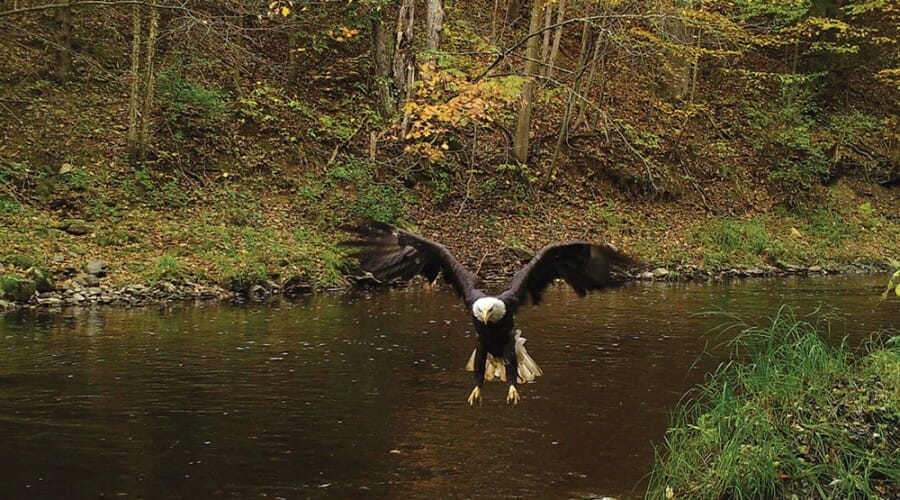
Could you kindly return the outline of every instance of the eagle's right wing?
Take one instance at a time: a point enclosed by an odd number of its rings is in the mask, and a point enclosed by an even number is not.
[[[621,253],[610,245],[600,245],[579,241],[573,241],[568,243],[549,245],[540,250],[527,264],[514,275],[507,291],[502,296],[512,295],[517,298],[519,303],[524,304],[530,299],[533,304],[538,304],[546,287],[555,280],[561,278],[580,296],[585,296],[587,292],[612,286],[619,283],[611,271],[620,270],[635,263],[633,259]]]
[[[376,278],[383,281],[398,279],[408,280],[417,275],[421,275],[430,281],[434,281],[439,273],[451,284],[459,296],[468,302],[474,301],[483,285],[482,281],[459,262],[444,246],[421,237],[405,230],[380,222],[372,221],[360,226],[343,226],[343,230],[359,235],[359,239],[346,241],[341,244],[357,248],[351,256],[357,258],[361,269],[370,273]]]

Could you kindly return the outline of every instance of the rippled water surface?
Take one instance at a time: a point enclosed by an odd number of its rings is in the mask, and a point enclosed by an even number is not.
[[[792,304],[800,314],[819,309],[838,318],[831,326],[835,340],[847,334],[855,344],[875,330],[900,326],[896,305],[879,305],[877,299],[887,279],[881,276],[756,280],[718,284],[633,284],[580,299],[564,287],[551,290],[540,307],[524,309],[517,318],[530,351],[546,375],[521,388],[522,402],[515,408],[505,405],[505,385],[486,383],[483,406],[471,410],[464,404],[473,382],[463,367],[474,345],[467,313],[449,290],[322,296],[274,305],[181,307],[166,309],[69,309],[59,312],[20,312],[0,318],[0,498],[88,498],[120,496],[143,498],[575,498],[588,494],[639,497],[653,458],[653,444],[662,441],[668,417],[679,397],[722,359],[723,352],[694,361],[717,340],[704,333],[723,320],[693,315],[700,311],[725,310],[754,321],[774,314],[781,303]]]

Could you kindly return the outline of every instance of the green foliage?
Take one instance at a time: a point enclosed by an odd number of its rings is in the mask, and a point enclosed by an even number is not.
[[[282,121],[276,114],[278,109],[284,107],[286,102],[283,91],[266,85],[262,85],[253,89],[247,97],[241,97],[238,99],[240,115],[259,124],[264,124]]]
[[[390,182],[378,182],[374,179],[370,164],[355,158],[351,158],[345,161],[336,163],[328,172],[329,183],[334,187],[343,184],[348,185],[355,190],[355,196],[349,206],[351,214],[357,218],[370,218],[384,222],[393,222],[402,216],[409,201],[406,189],[396,181]]]
[[[816,136],[818,107],[812,99],[812,95],[803,85],[783,82],[780,91],[779,97],[773,102],[750,108],[748,113],[754,133],[751,139],[753,147],[759,151],[762,159],[772,164],[770,178],[775,186],[781,191],[784,201],[790,206],[797,206],[808,198],[810,191],[824,179],[829,172],[829,163],[825,150],[825,144]]]
[[[833,245],[848,238],[854,237],[858,231],[858,227],[848,221],[839,213],[833,209],[827,208],[817,207],[805,213],[810,225],[808,230],[815,239],[825,242],[826,245]]]
[[[240,292],[245,292],[253,285],[267,280],[269,276],[265,265],[249,256],[241,256],[235,258],[219,259],[217,263],[217,271],[219,275],[219,279],[229,290]]]
[[[4,297],[7,291],[12,291],[13,289],[21,278],[17,276],[13,275],[7,275],[3,274],[5,275],[0,275],[0,297]]]
[[[868,181],[883,181],[891,178],[893,163],[889,158],[893,154],[886,142],[884,130],[890,130],[892,126],[889,120],[880,120],[868,114],[855,110],[831,115],[827,125],[823,131],[828,143],[827,149],[833,153],[831,161],[842,174],[854,174]]]
[[[802,498],[831,498],[886,497],[889,480],[900,472],[900,457],[895,453],[896,424],[900,414],[900,399],[895,391],[900,377],[900,348],[873,343],[867,356],[854,361],[843,344],[833,347],[823,336],[828,327],[796,319],[787,309],[782,308],[766,327],[750,326],[740,321],[721,327],[722,336],[740,330],[729,343],[735,360],[722,366],[677,409],[663,444],[659,446],[646,498],[790,498],[792,494]]]
[[[432,193],[432,199],[433,203],[438,204],[444,202],[453,189],[453,185],[456,178],[453,174],[452,168],[442,164],[436,166],[432,169],[431,176],[429,183]]]
[[[900,297],[900,261],[891,261],[891,265],[895,270],[888,282],[887,286],[881,297],[882,300],[887,300],[890,292],[893,292],[896,296]]]
[[[187,206],[190,201],[190,194],[178,180],[178,178],[162,172],[156,172],[147,168],[140,167],[135,169],[133,178],[129,181],[134,183],[137,193],[131,193],[149,206],[164,208],[178,208]]]
[[[16,200],[11,198],[5,197],[0,197],[0,215],[15,215],[19,213],[22,207]]]
[[[343,270],[346,260],[343,250],[337,246],[335,242],[328,240],[311,228],[299,227],[293,232],[294,246],[300,250],[295,253],[293,262],[302,270],[304,274],[311,277],[314,287],[318,289],[343,284],[345,280]]]
[[[91,191],[95,186],[95,178],[82,168],[76,167],[69,171],[58,175],[57,189],[84,192]]]
[[[716,218],[693,230],[693,236],[701,241],[704,247],[703,260],[706,265],[722,265],[739,263],[750,264],[758,262],[759,258],[766,255],[776,255],[781,253],[781,247],[768,232],[763,221],[755,218],[747,220],[731,218]]]
[[[246,96],[238,99],[239,107],[238,111],[244,122],[252,122],[262,130],[272,132],[292,144],[309,140],[320,141],[347,142],[358,131],[360,122],[373,113],[367,108],[362,95],[351,96],[343,105],[352,111],[344,113],[339,109],[329,109],[327,113],[319,112],[307,102],[290,96],[284,89],[260,84]],[[303,130],[303,135],[299,134],[297,130]]]
[[[35,258],[30,255],[20,254],[14,254],[3,257],[2,262],[3,262],[17,268],[24,270],[28,269],[32,267],[36,264]]]
[[[185,80],[183,76],[175,70],[165,70],[159,72],[157,76],[157,84],[160,101],[160,108],[166,121],[170,126],[179,131],[207,131],[219,128],[229,117],[229,104],[231,99],[227,92],[217,89],[210,89],[199,84]]]
[[[400,187],[390,184],[373,184],[362,185],[356,202],[351,209],[354,215],[360,218],[371,218],[378,221],[390,223],[396,221],[404,213],[404,209],[407,203],[405,191]]]
[[[772,31],[777,31],[795,23],[808,14],[810,2],[803,0],[782,0],[768,1],[746,0],[734,0],[733,5],[737,8],[736,19],[745,22],[751,22],[756,25],[762,23],[768,26]]]
[[[113,229],[115,230],[105,231],[98,235],[96,240],[98,245],[105,247],[122,247],[130,244],[142,242],[139,236],[133,232],[123,229]]]
[[[151,283],[156,283],[163,280],[170,281],[174,281],[182,279],[190,275],[190,274],[184,267],[176,256],[168,254],[163,254],[155,259],[145,267],[143,274],[145,278]]]

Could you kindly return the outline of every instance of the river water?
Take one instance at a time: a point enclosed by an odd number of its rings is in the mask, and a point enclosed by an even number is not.
[[[319,295],[295,302],[238,306],[219,305],[137,309],[97,308],[15,312],[0,319],[0,498],[578,498],[590,496],[640,497],[653,460],[654,444],[662,441],[670,413],[682,394],[725,358],[726,350],[714,348],[721,340],[707,333],[724,320],[695,313],[725,310],[753,322],[775,314],[781,304],[791,305],[798,316],[817,310],[834,317],[831,332],[836,342],[846,335],[854,346],[877,329],[900,327],[897,304],[878,304],[886,276],[840,276],[815,278],[761,279],[712,284],[635,283],[580,299],[564,287],[550,289],[540,307],[523,309],[517,318],[530,352],[546,374],[521,388],[522,401],[516,408],[505,405],[506,386],[487,382],[482,406],[471,409],[464,402],[474,384],[463,368],[474,344],[468,315],[450,289]]]

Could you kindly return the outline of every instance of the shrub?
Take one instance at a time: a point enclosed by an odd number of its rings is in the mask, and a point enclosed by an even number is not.
[[[829,173],[829,162],[825,152],[825,144],[816,134],[816,121],[819,110],[809,90],[804,87],[804,82],[793,82],[783,81],[777,99],[764,106],[751,108],[748,112],[754,132],[750,143],[771,166],[769,177],[773,184],[780,192],[786,204],[790,206],[798,206]]]
[[[219,128],[228,117],[228,104],[230,97],[226,92],[216,89],[209,89],[199,84],[187,81],[177,72],[172,70],[160,71],[157,80],[157,84],[160,100],[160,107],[167,123],[177,131],[188,131],[192,130],[203,131]]]

